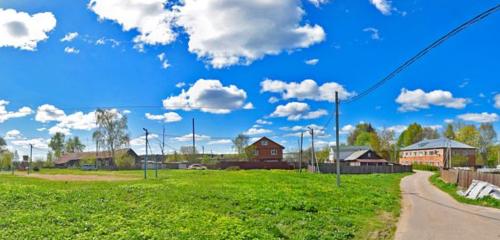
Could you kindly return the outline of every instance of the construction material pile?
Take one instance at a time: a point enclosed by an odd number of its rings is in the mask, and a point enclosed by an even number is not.
[[[470,199],[480,199],[484,197],[489,196],[498,200],[500,200],[500,187],[494,185],[487,182],[482,181],[478,180],[473,180],[471,184],[468,189],[464,192],[462,191],[458,191],[458,194],[466,197]]]

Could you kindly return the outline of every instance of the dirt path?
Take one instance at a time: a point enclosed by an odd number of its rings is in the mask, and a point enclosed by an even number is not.
[[[401,217],[399,221],[395,239],[410,240],[416,239],[420,240],[433,239],[452,239],[456,240],[463,239],[500,239],[500,210],[496,209],[470,205],[459,203],[450,196],[433,186],[428,180],[432,173],[430,172],[418,171],[413,175],[405,177],[401,182],[401,186],[403,197],[403,207]]]
[[[55,181],[126,181],[137,180],[138,178],[127,177],[104,175],[82,175],[60,174],[53,175],[47,174],[29,174],[31,175],[23,174],[15,174],[19,176],[30,177],[31,177]]]

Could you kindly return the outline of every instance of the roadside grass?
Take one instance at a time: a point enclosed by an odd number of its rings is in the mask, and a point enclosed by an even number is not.
[[[343,185],[340,189],[335,186],[335,175],[300,173],[292,171],[205,171],[161,170],[159,179],[153,179],[125,182],[74,182],[52,181],[8,175],[0,175],[0,239],[392,239],[400,209],[400,179],[408,174],[343,175],[342,180]],[[121,171],[108,173],[141,177],[142,171]],[[46,174],[78,174],[76,170],[49,170]],[[152,170],[148,176],[155,176]]]
[[[460,196],[457,192],[458,189],[456,184],[453,184],[445,183],[440,177],[439,171],[433,175],[429,179],[432,184],[450,195],[455,199],[460,202],[468,204],[483,206],[487,207],[498,208],[500,209],[500,201],[488,196],[484,198],[475,200],[466,198],[467,197]]]

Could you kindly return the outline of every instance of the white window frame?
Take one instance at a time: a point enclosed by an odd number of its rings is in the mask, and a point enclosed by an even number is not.
[[[277,151],[278,153],[277,149],[271,149],[271,154],[272,156],[276,156],[278,154]]]
[[[262,146],[267,146],[268,145],[268,141],[266,140],[262,140],[261,143]]]

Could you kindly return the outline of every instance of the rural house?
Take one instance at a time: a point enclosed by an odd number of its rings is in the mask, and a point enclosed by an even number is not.
[[[400,164],[406,165],[417,164],[422,164],[443,167],[447,164],[448,149],[451,150],[451,157],[452,161],[460,161],[460,163],[456,162],[454,163],[469,166],[475,166],[476,158],[476,148],[463,143],[445,138],[439,138],[441,139],[424,140],[409,146],[401,149],[400,154]]]
[[[364,146],[340,146],[340,163],[344,162],[350,166],[365,166],[369,165],[373,166],[382,165],[387,165],[388,161],[379,156],[377,153],[368,147]],[[335,158],[336,154],[335,151],[335,147],[331,147],[329,159],[330,162],[335,162]]]
[[[98,168],[111,169],[115,169],[117,168],[116,164],[112,160],[112,153],[109,151],[103,151],[101,152],[85,152],[71,153],[65,154],[56,160],[54,162],[56,167],[61,168],[79,168],[82,164],[82,160],[84,161],[88,159],[95,159],[97,164]],[[139,158],[137,154],[130,148],[120,149],[115,151],[115,156],[122,156],[126,155],[134,159],[134,166],[139,162]]]
[[[253,155],[251,159],[251,160],[264,162],[265,161],[282,161],[283,159],[283,151],[285,148],[281,145],[273,141],[266,137],[262,137],[262,138],[258,140],[249,146],[247,147],[247,151],[253,151]]]

